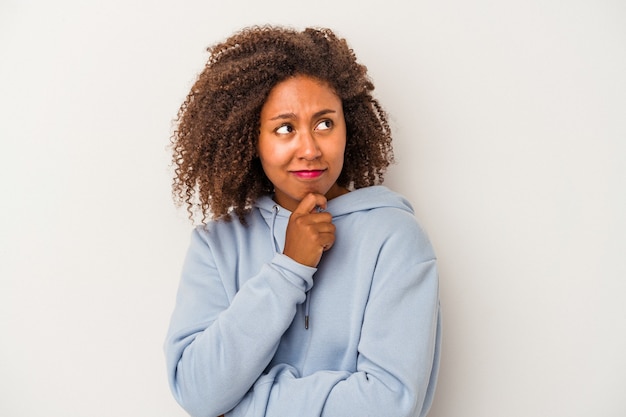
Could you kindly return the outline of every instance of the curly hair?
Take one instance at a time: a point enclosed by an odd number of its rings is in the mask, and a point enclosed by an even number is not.
[[[178,204],[186,204],[190,219],[197,213],[201,214],[203,223],[209,218],[230,220],[233,212],[244,225],[245,217],[258,197],[273,194],[273,186],[264,173],[256,150],[258,141],[261,110],[272,88],[282,81],[296,75],[306,75],[326,82],[341,99],[346,123],[346,145],[343,169],[336,183],[343,187],[361,188],[381,183],[386,169],[393,160],[391,133],[386,113],[379,103],[372,95],[374,85],[368,76],[366,67],[358,62],[354,53],[345,40],[337,37],[330,29],[307,28],[301,32],[290,28],[270,26],[255,26],[242,29],[224,41],[208,48],[209,59],[180,108],[175,122],[176,128],[171,138],[175,171],[172,187],[174,197]]]

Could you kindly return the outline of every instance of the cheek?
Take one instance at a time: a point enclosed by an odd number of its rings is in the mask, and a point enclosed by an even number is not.
[[[269,141],[261,136],[260,135],[257,145],[257,153],[263,164],[266,164],[271,158],[274,153],[271,146]]]
[[[338,165],[343,166],[345,155],[346,145],[344,141],[343,143],[335,147],[334,152],[334,156],[335,164]]]
[[[270,168],[276,166],[282,165],[289,162],[289,156],[290,150],[285,146],[277,146],[277,144],[272,144],[266,141],[259,141],[258,150],[258,154],[264,169]]]

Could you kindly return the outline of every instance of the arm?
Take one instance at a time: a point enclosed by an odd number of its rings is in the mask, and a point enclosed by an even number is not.
[[[280,364],[258,380],[254,387],[228,416],[283,416],[287,415],[308,416],[424,416],[431,404],[438,364],[439,316],[438,281],[436,263],[430,245],[418,226],[403,225],[396,228],[382,246],[365,313],[358,350],[358,358],[355,372],[320,371],[302,378],[294,368]]]
[[[213,258],[206,233],[195,229],[184,265],[175,308],[165,346],[169,383],[176,400],[192,415],[214,417],[234,407],[262,373],[274,354],[281,336],[291,323],[298,304],[305,300],[305,291],[310,288],[315,269],[300,265],[284,255],[279,254],[261,268],[258,274],[247,281],[231,300],[227,294]]]

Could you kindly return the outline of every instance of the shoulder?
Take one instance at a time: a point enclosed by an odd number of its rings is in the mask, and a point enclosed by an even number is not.
[[[369,213],[371,226],[368,229],[384,238],[385,244],[394,248],[394,250],[400,250],[405,247],[411,247],[416,249],[426,257],[435,258],[430,240],[426,231],[413,213],[401,209],[390,207],[383,207],[385,208],[375,209]]]
[[[348,216],[354,218],[354,225],[357,229],[361,229],[368,240],[381,244],[380,249],[386,251],[401,252],[408,251],[413,254],[419,254],[420,260],[434,259],[435,255],[428,234],[418,219],[410,202],[403,196],[385,187],[379,187],[369,190],[360,198],[367,198],[370,202],[369,208],[352,212]]]
[[[236,216],[227,220],[223,219],[210,221],[205,224],[199,225],[194,228],[192,232],[192,240],[195,240],[197,244],[203,245],[211,247],[218,245],[228,244],[228,242],[244,239],[258,228],[260,217],[257,210],[252,210],[245,218],[246,223],[242,224]]]

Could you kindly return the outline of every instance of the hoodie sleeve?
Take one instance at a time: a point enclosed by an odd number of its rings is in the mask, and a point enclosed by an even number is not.
[[[193,417],[215,417],[235,407],[258,378],[273,357],[281,337],[292,321],[296,311],[296,306],[305,300],[305,292],[310,288],[315,269],[300,264],[281,254],[276,254],[272,260],[261,267],[257,275],[249,279],[230,300],[213,257],[206,232],[197,229],[193,232],[191,242],[184,264],[176,302],[164,348],[170,388],[179,404]]]
[[[432,401],[438,368],[440,329],[438,277],[434,254],[427,237],[413,220],[399,224],[379,224],[381,229],[391,230],[382,243],[367,305],[365,310],[355,372],[320,371],[302,378],[294,368],[280,364],[258,380],[253,388],[227,416],[318,416],[333,417],[356,416],[425,416]]]

